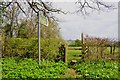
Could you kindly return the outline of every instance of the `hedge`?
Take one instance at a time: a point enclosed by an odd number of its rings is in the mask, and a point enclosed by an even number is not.
[[[17,57],[15,56],[20,57],[31,57],[35,58],[38,57],[38,39],[36,38],[32,38],[28,39],[24,38],[7,38],[9,39],[5,39],[3,45],[2,49],[2,53],[3,57]],[[54,38],[48,39],[42,39],[41,37],[40,41],[41,45],[40,43],[41,55],[41,57],[45,59],[50,59],[54,57],[58,54],[58,47],[60,46],[61,42],[61,40],[57,39],[52,39]]]

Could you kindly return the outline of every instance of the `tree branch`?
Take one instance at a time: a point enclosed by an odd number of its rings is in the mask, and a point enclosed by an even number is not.
[[[76,11],[77,13],[80,12],[83,14],[84,14],[88,13],[87,9],[95,10],[100,11],[101,11],[102,7],[106,8],[107,9],[115,9],[113,5],[108,5],[103,2],[101,2],[98,0],[79,0],[79,1],[75,3],[78,4],[79,4],[79,9]],[[95,7],[95,5],[96,5],[96,6]]]

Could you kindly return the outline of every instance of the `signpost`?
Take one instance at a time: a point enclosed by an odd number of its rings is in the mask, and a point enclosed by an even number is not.
[[[38,12],[37,16],[38,14],[38,47],[39,59],[39,65],[40,63],[41,56],[40,51],[40,13]]]
[[[48,26],[49,23],[48,18],[42,15],[40,15],[40,24],[43,24],[44,26]]]
[[[49,22],[48,24],[48,18],[44,16],[40,16],[40,13],[39,10],[37,14],[38,18],[38,48],[39,60],[39,65],[40,63],[41,58],[40,49],[40,24],[42,24],[46,26],[48,26]]]

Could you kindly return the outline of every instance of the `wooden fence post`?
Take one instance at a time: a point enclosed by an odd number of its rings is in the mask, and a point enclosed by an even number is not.
[[[83,33],[81,33],[81,42],[82,52],[81,50],[82,54],[82,58],[84,62],[84,49],[85,51],[84,46],[83,39],[84,41]]]
[[[81,33],[81,41],[82,53],[83,55],[83,33]]]
[[[81,33],[81,43],[83,47],[83,33]]]
[[[64,48],[65,46],[65,57],[64,60],[65,58],[65,63],[67,63],[67,44],[65,44]]]
[[[112,46],[110,46],[110,54],[112,54]]]
[[[116,46],[115,45],[114,43],[113,48],[113,53],[112,53],[114,56]]]

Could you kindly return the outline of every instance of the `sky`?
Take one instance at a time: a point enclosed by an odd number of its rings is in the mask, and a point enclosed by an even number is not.
[[[45,2],[46,1],[59,2],[64,2],[64,1],[68,2],[79,1],[77,0],[41,0]],[[118,2],[120,0],[101,0],[103,1],[107,1],[114,2]],[[9,1],[9,2],[13,0],[0,0],[3,1]],[[31,1],[36,1],[36,2],[40,0],[33,0]],[[25,0],[21,0],[23,1]]]
[[[61,14],[55,14],[56,16],[61,22],[59,22],[59,26],[61,29],[61,33],[62,37],[66,40],[71,40],[80,39],[80,34],[82,33],[90,35],[90,36],[110,38],[116,38],[114,39],[118,38],[118,9],[114,9],[116,10],[108,10],[110,11],[105,10],[104,12],[98,12],[94,11],[88,16],[82,16],[80,13],[76,14],[65,14],[67,15]],[[53,5],[60,8],[65,11],[69,11],[73,12],[77,10],[78,9],[78,5],[77,7],[73,2],[57,2]],[[114,4],[117,8],[117,2],[115,3],[111,3]]]

